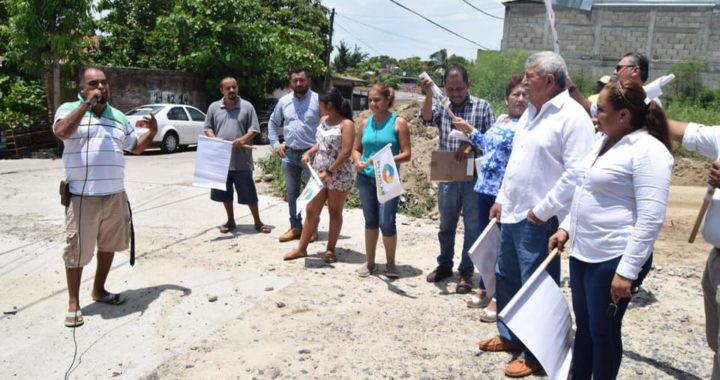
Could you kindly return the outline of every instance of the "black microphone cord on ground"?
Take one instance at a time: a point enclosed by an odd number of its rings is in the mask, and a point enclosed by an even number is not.
[[[88,178],[89,172],[89,160],[90,138],[90,131],[92,119],[92,114],[88,115],[86,148],[85,169],[85,174],[82,189],[80,193],[80,199],[78,208],[77,223],[77,229],[78,247],[75,265],[79,265],[82,249],[82,236],[81,232],[82,210],[82,206],[84,197],[84,193]],[[79,305],[74,315],[72,331],[74,350],[71,364],[66,371],[64,376],[65,380],[69,380],[70,374],[76,361],[78,348],[76,336],[76,324],[78,312],[81,312]],[[79,296],[79,289],[81,281],[82,267],[78,266],[78,298]],[[92,108],[88,111],[92,113]],[[72,201],[69,206],[72,207]],[[67,182],[70,182],[69,177]]]

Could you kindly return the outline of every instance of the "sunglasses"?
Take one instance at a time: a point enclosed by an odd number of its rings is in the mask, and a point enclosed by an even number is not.
[[[637,67],[637,65],[618,65],[615,67],[615,71],[618,72],[622,70],[624,68],[628,68]]]

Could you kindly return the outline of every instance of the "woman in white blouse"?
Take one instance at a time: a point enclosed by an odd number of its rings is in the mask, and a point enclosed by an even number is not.
[[[664,221],[673,161],[667,121],[661,108],[653,102],[645,103],[646,95],[640,84],[629,81],[616,81],[606,86],[600,94],[598,104],[598,130],[604,134],[596,143],[588,156],[582,163],[570,213],[550,240],[550,249],[563,246],[570,238],[570,281],[577,328],[573,352],[572,379],[615,379],[618,373],[622,355],[621,325],[623,316],[631,295],[631,289],[650,253]]]

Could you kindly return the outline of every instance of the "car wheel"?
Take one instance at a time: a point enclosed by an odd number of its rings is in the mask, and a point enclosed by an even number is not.
[[[265,145],[269,144],[268,127],[268,123],[264,122],[262,123],[261,123],[259,127],[260,129],[260,133],[255,136],[253,143],[257,145]]]
[[[170,131],[165,134],[161,143],[161,151],[165,153],[172,153],[178,150],[179,146],[179,139],[177,135],[174,131]]]

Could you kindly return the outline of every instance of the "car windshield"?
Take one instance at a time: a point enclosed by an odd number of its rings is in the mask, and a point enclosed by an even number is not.
[[[148,115],[151,113],[157,114],[163,107],[161,106],[142,106],[144,107],[139,107],[130,111],[125,114],[128,116],[143,116]]]

